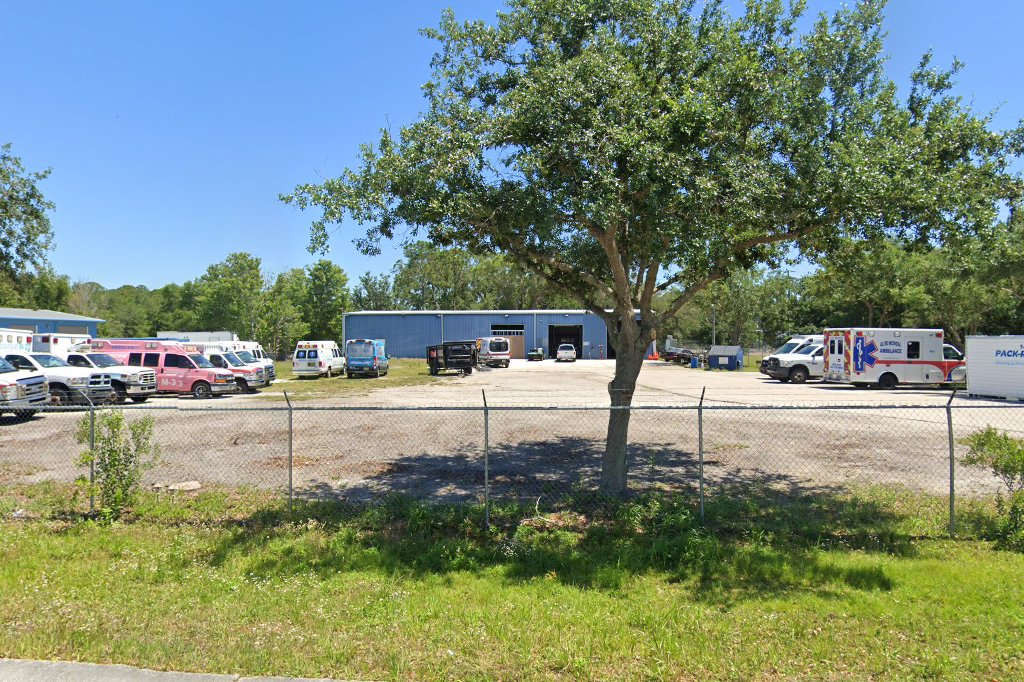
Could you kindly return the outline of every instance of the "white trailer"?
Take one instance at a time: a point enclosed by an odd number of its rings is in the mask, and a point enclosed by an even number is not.
[[[944,342],[943,330],[937,329],[858,328],[834,328],[825,330],[824,381],[859,386],[877,385],[883,388],[893,388],[899,384],[944,384],[963,381],[966,375],[964,357],[957,348]]]
[[[967,369],[967,390],[969,395],[1002,398],[1014,400],[1024,400],[1024,335],[1004,336],[968,336],[966,345],[969,361]]]

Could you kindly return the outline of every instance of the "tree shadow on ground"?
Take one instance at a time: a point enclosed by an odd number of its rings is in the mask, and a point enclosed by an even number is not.
[[[340,572],[368,570],[415,578],[443,576],[457,571],[494,572],[513,583],[546,578],[582,588],[621,589],[640,576],[654,573],[690,587],[696,597],[722,603],[799,591],[836,596],[847,590],[887,590],[894,587],[881,556],[914,556],[917,536],[908,530],[911,512],[890,504],[886,497],[808,483],[782,474],[735,470],[718,477],[707,498],[701,523],[692,452],[652,444],[632,451],[636,488],[627,500],[602,499],[593,489],[593,444],[576,438],[507,447],[492,457],[496,496],[485,528],[477,454],[416,455],[392,463],[357,486],[308,490],[290,513],[286,507],[267,508],[224,524],[228,532],[204,560],[214,565],[243,561],[249,574],[266,577],[299,574],[328,578]],[[553,480],[559,483],[558,494],[532,496]],[[657,464],[646,475],[640,469],[653,450]]]

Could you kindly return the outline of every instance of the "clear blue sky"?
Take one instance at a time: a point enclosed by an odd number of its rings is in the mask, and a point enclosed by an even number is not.
[[[419,27],[436,25],[442,8],[452,6],[459,17],[491,19],[502,4],[496,0],[388,0],[381,2],[308,1],[297,3],[251,1],[75,2],[0,0],[4,69],[0,91],[0,143],[10,142],[29,169],[53,168],[53,174],[41,187],[58,208],[52,215],[57,247],[50,258],[58,272],[111,287],[132,283],[155,287],[198,277],[208,265],[237,250],[257,254],[270,274],[314,261],[307,251],[309,215],[280,204],[276,196],[302,182],[333,176],[355,160],[359,143],[373,140],[379,127],[405,125],[422,109],[419,86],[427,80],[434,44],[416,34]],[[1009,128],[1024,116],[1024,2],[1005,0],[892,0],[887,13],[889,69],[902,85],[923,51],[933,48],[939,64],[948,64],[955,55],[967,63],[958,89],[980,112],[1000,107],[995,126]],[[374,259],[360,256],[344,232],[334,237],[329,256],[354,278],[364,271],[387,271],[400,254],[394,249]],[[810,0],[811,11],[836,8],[836,0]]]

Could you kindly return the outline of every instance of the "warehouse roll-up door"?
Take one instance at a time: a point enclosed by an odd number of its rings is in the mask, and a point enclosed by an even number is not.
[[[508,339],[509,345],[510,357],[514,359],[525,359],[526,355],[525,344],[525,326],[516,324],[491,325],[491,332],[492,336],[500,336]]]

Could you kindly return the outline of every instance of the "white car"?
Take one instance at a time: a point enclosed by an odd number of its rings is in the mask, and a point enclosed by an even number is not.
[[[562,361],[575,362],[577,358],[575,346],[571,344],[562,344],[557,348],[556,355],[556,362]]]

